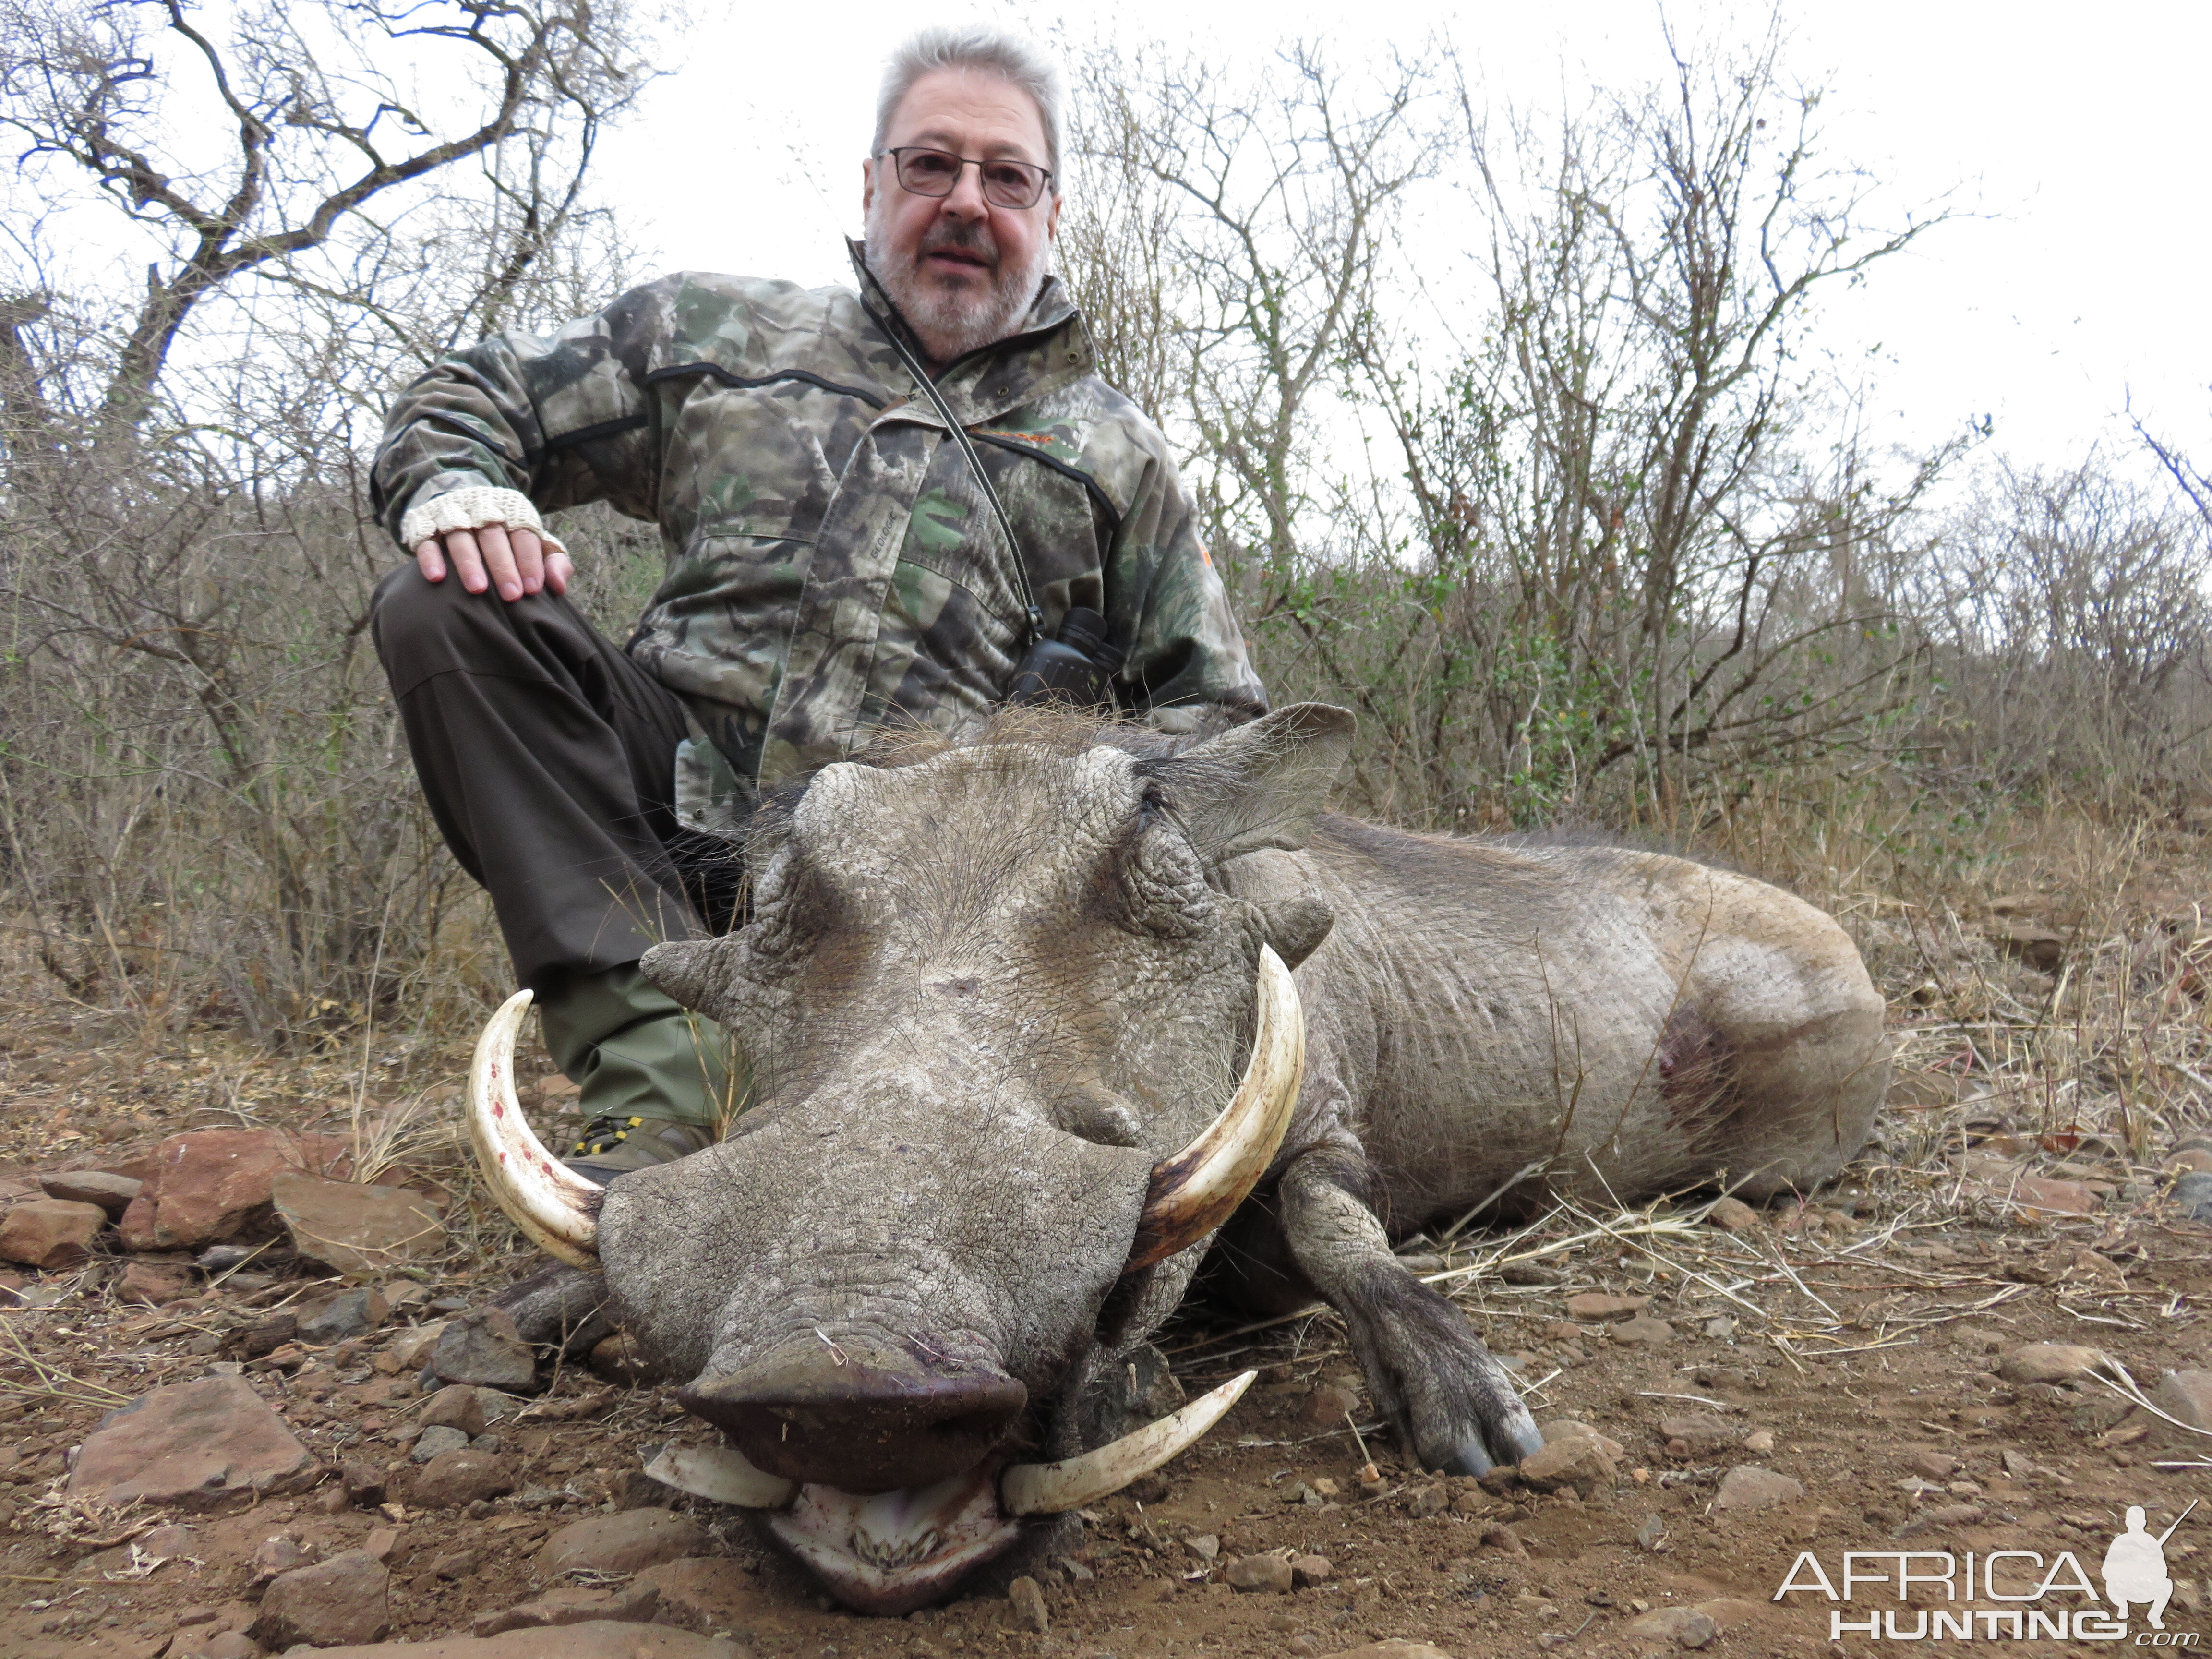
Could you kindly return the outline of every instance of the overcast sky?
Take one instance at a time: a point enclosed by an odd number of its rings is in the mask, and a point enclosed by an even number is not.
[[[2202,75],[2212,58],[2212,4],[1998,7],[1942,0],[1803,0],[1785,7],[1788,73],[1827,86],[1826,156],[1872,173],[1893,210],[1945,199],[1965,214],[1823,307],[1817,343],[1870,385],[1870,430],[1901,442],[1930,442],[1987,415],[1996,448],[2021,460],[2063,465],[2100,441],[2114,453],[2133,446],[2121,412],[2130,395],[2148,425],[2212,456],[2212,325],[2203,301],[2212,252],[2203,185],[2207,117]],[[671,72],[607,148],[601,186],[662,263],[819,283],[845,280],[842,235],[858,230],[859,169],[884,51],[919,22],[977,15],[975,9],[847,0],[833,6],[734,7],[695,0],[697,19],[663,56]],[[1259,64],[1293,35],[1322,41],[1340,62],[1446,36],[1497,98],[1543,104],[1656,80],[1666,69],[1656,7],[1646,0],[1579,0],[1564,8],[1408,0],[1359,9],[1287,0],[1196,9],[1184,0],[1132,0],[1060,18],[1111,39],[1183,41],[1221,60]],[[1668,13],[1685,33],[1756,35],[1758,8],[1675,3]]]

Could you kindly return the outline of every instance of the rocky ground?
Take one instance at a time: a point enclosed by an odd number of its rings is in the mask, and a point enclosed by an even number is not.
[[[0,1304],[0,1655],[189,1659],[393,1641],[440,1656],[1376,1654],[1830,1653],[1830,1604],[1815,1591],[1774,1596],[1804,1551],[1839,1575],[1844,1551],[2073,1552],[2093,1576],[2130,1504],[2160,1532],[2212,1488],[2212,1141],[2162,1120],[2156,1146],[1961,1106],[1953,1026],[1901,1000],[1906,1069],[1897,1122],[1837,1189],[1759,1213],[1724,1200],[1603,1214],[1559,1209],[1520,1231],[1406,1244],[1410,1266],[1449,1286],[1516,1371],[1553,1443],[1523,1470],[1478,1481],[1424,1477],[1378,1440],[1334,1318],[1316,1313],[1256,1329],[1194,1309],[1162,1342],[1190,1392],[1252,1367],[1261,1378],[1231,1417],[1164,1474],[1089,1512],[1066,1554],[1005,1591],[890,1621],[835,1611],[729,1514],[656,1486],[641,1470],[659,1445],[703,1436],[661,1389],[633,1384],[620,1337],[533,1352],[486,1302],[532,1264],[396,1092],[364,1115],[357,1064],[258,1060],[210,1036],[154,1047],[97,1018],[48,1011],[4,1027]],[[2169,1537],[2170,1632],[2204,1632],[2212,1512],[2202,1507]],[[547,1079],[534,1104],[556,1120],[568,1085]],[[418,1077],[457,1060],[417,1054]]]

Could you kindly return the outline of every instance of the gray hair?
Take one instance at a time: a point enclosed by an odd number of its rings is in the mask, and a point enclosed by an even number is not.
[[[957,26],[935,26],[921,30],[900,46],[890,57],[879,95],[872,155],[882,153],[890,122],[909,89],[924,76],[942,70],[967,70],[998,76],[1030,94],[1038,109],[1046,139],[1046,165],[1054,173],[1053,192],[1060,194],[1060,164],[1064,82],[1059,64],[1041,46],[1025,35],[980,22]]]

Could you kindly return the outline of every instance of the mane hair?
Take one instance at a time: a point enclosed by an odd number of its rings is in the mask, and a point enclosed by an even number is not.
[[[911,721],[887,722],[852,759],[855,763],[887,770],[921,763],[952,751],[1022,745],[1069,758],[1099,746],[1115,749],[1140,760],[1157,761],[1177,757],[1244,721],[1225,712],[1200,711],[1194,730],[1172,734],[1133,716],[1101,717],[1097,713],[1048,703],[1000,706],[979,723],[950,735]]]

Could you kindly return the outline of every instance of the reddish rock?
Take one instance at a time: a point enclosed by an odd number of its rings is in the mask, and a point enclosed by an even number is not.
[[[750,1650],[726,1640],[659,1625],[637,1626],[602,1620],[563,1627],[558,1638],[550,1639],[533,1629],[519,1630],[489,1638],[460,1637],[406,1644],[402,1651],[411,1659],[746,1659]],[[350,1646],[319,1651],[315,1659],[396,1659],[392,1646]]]
[[[611,1573],[635,1573],[659,1564],[700,1553],[710,1546],[707,1535],[688,1520],[665,1509],[641,1508],[611,1516],[592,1516],[562,1528],[549,1537],[536,1558],[539,1572],[545,1578],[556,1578],[572,1571],[586,1569]]]
[[[1617,1465],[1626,1457],[1626,1449],[1620,1443],[1587,1423],[1577,1419],[1559,1419],[1542,1425],[1540,1431],[1546,1444],[1570,1436],[1579,1436],[1595,1440]]]
[[[428,1362],[431,1369],[446,1382],[494,1388],[507,1392],[527,1391],[536,1385],[536,1359],[529,1346],[522,1340],[513,1317],[501,1309],[491,1306],[461,1314],[447,1322]]]
[[[2101,1206],[2100,1195],[2090,1186],[2080,1182],[2022,1176],[2014,1184],[2009,1196],[2027,1219],[2041,1219],[2054,1217],[2095,1213]]]
[[[99,1205],[52,1199],[39,1199],[15,1203],[0,1221],[0,1258],[47,1271],[76,1266],[86,1259],[94,1238],[107,1222],[106,1213]]]
[[[1657,1430],[1662,1439],[1671,1442],[1680,1441],[1686,1446],[1689,1456],[1707,1457],[1735,1444],[1741,1435],[1738,1425],[1714,1413],[1692,1413],[1662,1418]]]
[[[1947,1480],[1960,1467],[1957,1459],[1947,1454],[1929,1449],[1914,1449],[1904,1457],[1902,1466],[1911,1474],[1931,1480]]]
[[[479,1615],[470,1626],[472,1636],[487,1637],[514,1630],[572,1626],[597,1620],[630,1624],[647,1624],[653,1621],[659,1600],[659,1589],[651,1583],[635,1583],[611,1590],[558,1589],[525,1603]]]
[[[1737,1598],[1721,1598],[1697,1603],[1692,1610],[1711,1618],[1720,1632],[1724,1633],[1734,1627],[1749,1623],[1758,1619],[1766,1609],[1763,1603]]]
[[[364,1462],[351,1462],[343,1465],[340,1471],[342,1488],[349,1501],[356,1507],[371,1508],[381,1504],[386,1499],[386,1476],[381,1468]]]
[[[320,1553],[291,1534],[277,1534],[266,1538],[256,1547],[249,1564],[249,1591],[261,1590],[280,1576],[314,1563]]]
[[[1479,1540],[1480,1547],[1498,1549],[1517,1559],[1528,1559],[1528,1551],[1511,1525],[1494,1523],[1483,1528]]]
[[[380,1641],[390,1630],[389,1572],[381,1561],[365,1551],[351,1550],[319,1564],[287,1571],[276,1577],[264,1594],[252,1635],[270,1649],[281,1650],[303,1642],[319,1647]]]
[[[1008,1586],[1008,1599],[1015,1627],[1042,1636],[1049,1630],[1049,1616],[1041,1587],[1034,1577],[1024,1575],[1014,1578]]]
[[[149,1503],[208,1507],[229,1498],[299,1490],[311,1485],[320,1471],[311,1452],[241,1376],[217,1376],[157,1388],[136,1402],[109,1414],[83,1443],[71,1470],[70,1491],[119,1504],[141,1498]]]
[[[592,1371],[603,1380],[625,1386],[637,1386],[652,1381],[655,1370],[640,1345],[628,1333],[617,1332],[601,1340],[592,1348],[587,1363]]]
[[[1316,1388],[1300,1409],[1299,1422],[1306,1428],[1318,1430],[1332,1428],[1342,1423],[1347,1414],[1355,1411],[1359,1399],[1352,1390],[1340,1386],[1325,1384]]]
[[[419,1507],[447,1510],[513,1492],[518,1481],[511,1462],[494,1453],[462,1448],[441,1452],[421,1468],[409,1489],[410,1501]]]
[[[1291,1559],[1280,1554],[1266,1553],[1244,1556],[1230,1563],[1224,1575],[1231,1586],[1241,1592],[1284,1594],[1294,1589],[1295,1577]]]
[[[763,1615],[774,1604],[774,1595],[763,1589],[759,1573],[747,1573],[738,1561],[724,1557],[692,1557],[665,1562],[640,1572],[634,1583],[652,1585],[659,1596],[654,1621],[702,1634],[744,1627]]]
[[[1706,1217],[1708,1224],[1728,1231],[1741,1231],[1757,1226],[1759,1213],[1750,1206],[1733,1197],[1723,1197],[1714,1202]]]
[[[432,1394],[416,1415],[416,1421],[425,1427],[441,1426],[457,1429],[470,1439],[486,1431],[487,1418],[482,1400],[476,1388],[452,1384]]]
[[[440,1254],[446,1243],[446,1229],[437,1206],[427,1196],[400,1188],[324,1180],[301,1174],[284,1173],[271,1182],[271,1200],[300,1255],[359,1282],[380,1278],[398,1266]]]
[[[1650,1304],[1650,1297],[1617,1297],[1586,1291],[1569,1297],[1565,1305],[1571,1319],[1584,1322],[1604,1322],[1629,1320],[1642,1313]]]
[[[1518,1468],[1522,1481],[1538,1491],[1549,1492],[1570,1487],[1586,1499],[1612,1490],[1617,1480],[1617,1468],[1595,1436],[1567,1434],[1550,1442],[1522,1461]]]
[[[390,1307],[380,1288],[367,1285],[339,1295],[298,1322],[297,1334],[302,1341],[319,1346],[327,1346],[368,1334],[382,1325],[389,1316]]]
[[[194,1282],[189,1268],[182,1264],[134,1259],[127,1262],[123,1272],[112,1285],[110,1293],[124,1303],[157,1306],[184,1296]]]
[[[400,1330],[386,1339],[385,1346],[377,1352],[372,1362],[375,1370],[386,1376],[410,1375],[424,1368],[441,1336],[447,1322],[441,1320],[424,1325]]]
[[[343,1140],[333,1136],[290,1134],[264,1129],[197,1131],[169,1137],[155,1150],[154,1172],[124,1215],[121,1229],[125,1247],[133,1250],[196,1249],[246,1233],[261,1234],[273,1230],[272,1184],[280,1175],[303,1170],[324,1176],[340,1171],[350,1156]]]
[[[118,1218],[143,1187],[142,1181],[103,1171],[87,1170],[40,1176],[40,1184],[48,1198],[98,1205],[112,1220]]]
[[[1671,1641],[1689,1649],[1704,1648],[1719,1635],[1719,1624],[1711,1616],[1693,1607],[1675,1606],[1659,1608],[1632,1620],[1626,1628],[1631,1635],[1654,1640]]]
[[[1757,1510],[1803,1497],[1803,1486],[1794,1479],[1747,1464],[1731,1468],[1723,1479],[1715,1503],[1717,1508]]]
[[[1317,1555],[1295,1556],[1291,1562],[1295,1584],[1302,1588],[1328,1583],[1335,1577],[1335,1568],[1328,1559]]]
[[[1997,1375],[2014,1383],[2057,1382],[2080,1379],[2099,1370],[2109,1370],[2113,1362],[2100,1349],[2081,1345],[2037,1342],[2014,1348],[2000,1358]]]
[[[2184,1369],[2166,1370],[2151,1396],[2155,1404],[2172,1417],[2199,1431],[2212,1431],[2212,1370]]]

